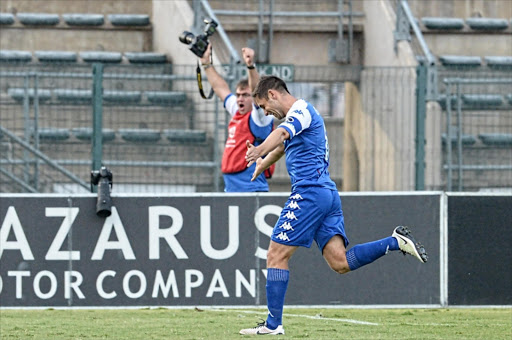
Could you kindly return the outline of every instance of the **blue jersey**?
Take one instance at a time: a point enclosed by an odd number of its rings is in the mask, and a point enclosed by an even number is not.
[[[290,136],[285,142],[286,165],[291,180],[292,190],[293,192],[297,186],[317,186],[334,190],[337,190],[335,184],[330,177],[328,169],[329,163],[329,145],[325,125],[323,119],[315,108],[309,103],[301,99],[294,103],[288,112],[285,121],[278,126],[287,130]]]

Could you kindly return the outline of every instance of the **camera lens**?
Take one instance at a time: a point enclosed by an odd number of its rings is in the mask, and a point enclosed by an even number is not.
[[[184,31],[179,37],[180,42],[184,43],[185,44],[191,44],[193,41],[195,37],[193,33],[186,31]]]

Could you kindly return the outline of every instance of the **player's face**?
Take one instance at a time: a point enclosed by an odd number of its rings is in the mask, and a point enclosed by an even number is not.
[[[237,88],[235,93],[237,101],[238,109],[240,114],[244,114],[252,111],[252,106],[253,102],[250,90],[247,86],[246,88]]]
[[[255,103],[264,110],[265,114],[267,115],[271,114],[272,115],[278,119],[283,119],[286,115],[286,114],[282,108],[282,107],[281,103],[273,96],[274,95],[269,93],[269,99],[261,98],[260,97],[256,98],[255,99]]]

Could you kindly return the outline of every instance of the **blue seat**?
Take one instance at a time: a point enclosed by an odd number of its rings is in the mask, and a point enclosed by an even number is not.
[[[150,24],[149,16],[144,14],[108,14],[108,19],[113,26],[146,26]]]
[[[27,51],[11,50],[0,50],[0,62],[28,62],[32,61],[32,53]]]
[[[483,133],[478,135],[478,136],[484,144],[492,146],[507,146],[512,145],[512,134],[508,133]]]
[[[93,132],[93,128],[87,127],[81,127],[79,128],[73,128],[72,131],[73,134],[77,139],[87,141],[91,141],[92,139]],[[102,129],[102,140],[103,142],[107,142],[111,141],[115,139],[115,131],[111,129]]]
[[[63,102],[71,104],[79,104],[90,103],[92,100],[92,90],[68,89],[56,89],[52,91],[55,94],[56,98],[59,102]]]
[[[11,25],[15,22],[14,17],[14,15],[10,13],[0,13],[0,25]]]
[[[140,103],[141,99],[141,91],[103,91],[103,98],[105,102],[115,103],[120,104],[124,103],[125,104],[133,104]]]
[[[185,92],[165,91],[146,91],[145,94],[148,101],[153,104],[162,105],[182,105],[186,103],[187,99]]]
[[[141,142],[145,143],[150,142],[156,142],[160,140],[161,136],[160,131],[152,129],[118,129],[119,133],[124,140],[132,142]]]
[[[23,102],[25,98],[25,94],[27,94],[30,101],[33,101],[36,93],[34,88],[28,88],[26,92],[24,88],[9,88],[7,92],[9,96],[18,102]],[[51,91],[47,89],[38,89],[37,94],[39,103],[51,100]]]
[[[421,20],[424,26],[429,29],[446,30],[461,30],[464,26],[464,20],[459,18],[437,17],[423,17]]]
[[[467,106],[481,108],[497,108],[503,105],[503,96],[494,94],[462,94],[461,97],[464,105]]]
[[[167,58],[165,54],[161,53],[143,52],[125,52],[124,55],[127,58],[129,62],[133,64],[150,63],[152,64],[157,63],[165,63],[167,62]]]
[[[122,54],[118,52],[114,52],[92,51],[82,51],[84,52],[80,52],[80,56],[83,61],[86,62],[92,62],[113,63],[120,63],[122,60]]]
[[[448,55],[444,55],[439,57],[440,62],[445,66],[450,67],[466,67],[464,68],[470,67],[472,68],[481,66],[482,62],[481,57],[475,56],[468,56]]]
[[[58,24],[60,20],[58,14],[38,13],[18,13],[17,16],[20,22],[25,25],[34,25],[49,26],[53,26]]]
[[[41,62],[76,62],[77,60],[77,53],[73,52],[65,51],[37,51],[35,52],[34,53],[35,57]]]
[[[63,128],[39,128],[38,130],[39,138],[40,140],[45,141],[61,141],[66,140],[70,138],[70,134],[69,129]]]
[[[504,30],[508,28],[508,22],[506,19],[492,18],[466,18],[466,22],[471,29],[476,30]]]
[[[62,15],[63,19],[68,25],[73,26],[100,26],[104,24],[104,14],[76,13],[67,13]]]
[[[186,143],[202,143],[206,141],[206,132],[198,130],[189,130],[171,129],[167,129],[163,131],[163,135],[171,142]]]
[[[498,69],[511,69],[512,67],[512,56],[485,56],[484,59],[486,63],[489,68]]]

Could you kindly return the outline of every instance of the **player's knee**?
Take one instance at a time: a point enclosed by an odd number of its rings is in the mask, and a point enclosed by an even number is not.
[[[349,272],[350,271],[350,267],[349,267],[347,262],[346,261],[342,262],[344,261],[333,264],[330,265],[331,269],[338,273],[339,274],[344,274]]]

